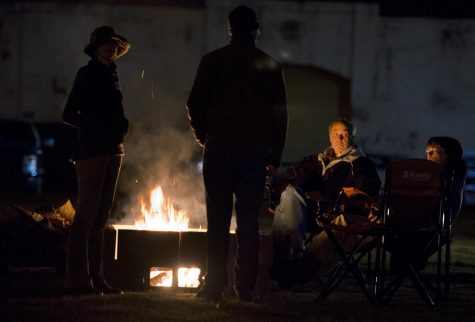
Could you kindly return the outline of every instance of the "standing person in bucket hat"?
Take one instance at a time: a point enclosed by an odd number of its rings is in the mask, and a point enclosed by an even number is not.
[[[129,51],[130,43],[122,36],[118,35],[115,29],[109,26],[102,26],[93,31],[84,52],[91,57],[87,65],[79,69],[63,113],[63,121],[79,129],[79,136],[72,157],[77,176],[78,186],[76,213],[69,236],[65,286],[73,295],[96,294],[123,294],[121,290],[111,287],[104,278],[103,261],[103,242],[105,225],[112,206],[124,152],[123,142],[128,129],[128,121],[124,114],[121,91],[115,61]]]
[[[253,299],[256,280],[259,272],[259,256],[258,213],[263,200],[266,174],[273,174],[279,166],[284,146],[287,127],[287,107],[282,65],[264,52],[256,48],[255,43],[260,32],[255,13],[250,7],[239,6],[228,15],[230,44],[207,54],[201,60],[187,104],[191,128],[199,145],[204,147],[203,162],[203,173],[206,196],[207,222],[207,271],[204,285],[196,296],[215,302],[220,300],[227,282],[226,277],[229,231],[234,197],[237,222],[237,250],[235,262],[235,282],[234,289],[240,300],[249,301]]]

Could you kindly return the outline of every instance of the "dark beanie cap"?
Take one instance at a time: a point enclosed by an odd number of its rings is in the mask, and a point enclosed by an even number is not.
[[[441,136],[442,137],[432,137],[428,140],[427,145],[438,145],[442,147],[447,155],[448,159],[450,163],[454,162],[462,157],[463,153],[463,150],[459,141],[454,138]]]
[[[256,30],[259,28],[259,24],[257,22],[256,14],[254,10],[246,6],[239,6],[231,11],[228,17],[231,32],[251,32]]]

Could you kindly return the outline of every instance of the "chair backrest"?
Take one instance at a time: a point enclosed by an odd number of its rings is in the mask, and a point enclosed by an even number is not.
[[[439,223],[443,215],[444,203],[444,195],[446,182],[443,168],[434,162],[423,159],[407,159],[398,161],[393,163],[387,168],[386,173],[384,190],[385,206],[385,223],[391,226],[407,229],[416,229],[433,228]]]

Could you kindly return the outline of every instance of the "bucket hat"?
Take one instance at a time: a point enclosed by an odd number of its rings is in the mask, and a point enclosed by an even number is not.
[[[117,57],[118,58],[126,54],[130,47],[130,44],[126,38],[120,35],[118,35],[114,27],[108,26],[102,26],[97,28],[91,33],[89,42],[85,48],[84,47],[84,51],[88,56],[94,57],[96,52],[97,48],[106,42],[112,40],[116,42],[118,46]]]

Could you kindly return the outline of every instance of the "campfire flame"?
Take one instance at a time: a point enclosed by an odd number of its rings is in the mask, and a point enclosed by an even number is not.
[[[139,229],[166,231],[188,231],[189,217],[186,211],[176,209],[169,197],[165,198],[163,191],[160,185],[158,186],[150,192],[150,206],[147,210],[146,204],[142,196],[140,200],[142,217],[135,221],[135,226]]]
[[[190,268],[180,267],[182,268],[178,268],[178,287],[195,288],[197,288],[200,284],[200,283],[199,279],[201,270],[198,268]]]

